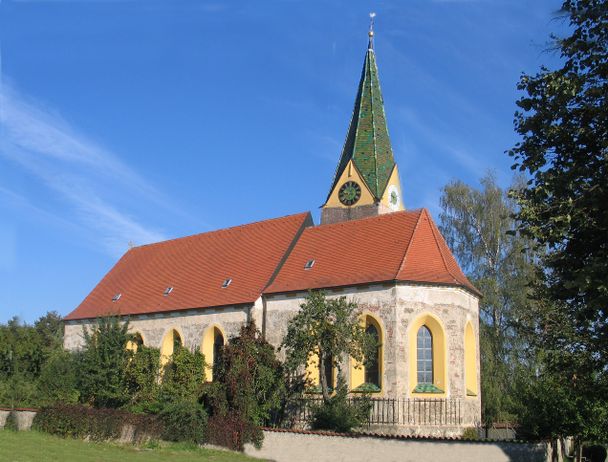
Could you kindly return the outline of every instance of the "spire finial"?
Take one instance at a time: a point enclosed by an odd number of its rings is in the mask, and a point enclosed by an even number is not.
[[[374,20],[376,13],[374,12],[370,12],[369,15],[370,19],[369,32],[368,31],[369,40],[368,49],[373,50],[373,42],[374,30],[373,32]]]

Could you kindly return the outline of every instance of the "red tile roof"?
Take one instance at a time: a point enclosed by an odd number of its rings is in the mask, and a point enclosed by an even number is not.
[[[399,281],[460,286],[480,296],[478,291],[463,274],[427,210],[423,209],[386,214],[375,217],[318,226],[305,229],[274,281],[264,292],[269,294],[275,293],[345,286],[376,282]],[[308,260],[315,260],[312,268],[304,269]]]
[[[215,231],[133,248],[126,253],[77,308],[67,316],[66,320],[93,318],[108,314],[129,315],[251,303],[260,296],[264,288],[271,280],[284,257],[305,226],[313,225],[310,212]],[[227,288],[222,288],[222,283],[229,278],[233,280]],[[174,289],[165,297],[163,293],[168,286]],[[121,294],[120,299],[113,303],[112,299],[117,294]]]

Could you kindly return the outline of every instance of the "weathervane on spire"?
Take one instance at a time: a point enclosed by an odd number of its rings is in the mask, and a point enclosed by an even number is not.
[[[371,51],[373,48],[373,42],[374,30],[373,32],[374,20],[376,13],[371,11],[369,15],[370,19],[370,23],[368,35],[369,37],[369,43],[368,47]]]

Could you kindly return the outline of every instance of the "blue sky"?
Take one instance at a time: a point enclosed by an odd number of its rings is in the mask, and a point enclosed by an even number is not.
[[[390,133],[408,208],[427,207],[436,216],[441,187],[456,177],[474,185],[488,169],[494,170],[501,184],[509,184],[511,160],[503,153],[517,141],[512,124],[520,72],[535,72],[541,64],[556,66],[558,57],[545,51],[550,33],[563,31],[564,24],[554,19],[559,0],[414,0],[389,2],[367,1],[190,1],[0,0],[0,323],[15,315],[31,322],[50,309],[65,314],[74,309],[132,243],[139,244],[310,210],[318,222],[318,208],[325,199],[347,130],[367,42],[368,12],[376,11],[376,52]]]

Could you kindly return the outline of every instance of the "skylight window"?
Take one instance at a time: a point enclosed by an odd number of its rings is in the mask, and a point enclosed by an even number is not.
[[[226,288],[231,284],[232,280],[231,278],[228,278],[224,280],[221,287],[224,288]]]
[[[168,287],[164,290],[163,294],[164,296],[168,296],[173,290],[173,287]]]
[[[304,267],[305,270],[311,269],[314,265],[315,264],[315,260],[313,259],[311,259],[307,261]]]
[[[114,295],[112,299],[112,302],[114,302],[118,301],[121,297],[121,293],[118,293]]]

